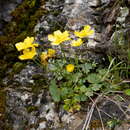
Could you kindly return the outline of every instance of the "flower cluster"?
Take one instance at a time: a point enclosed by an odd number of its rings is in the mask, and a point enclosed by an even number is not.
[[[83,43],[82,37],[83,38],[90,36],[94,34],[94,30],[92,29],[91,28],[89,25],[85,25],[87,26],[84,26],[83,30],[79,31],[75,31],[74,33],[77,38],[77,40],[72,40],[69,36],[69,32],[67,31],[62,32],[59,30],[55,31],[54,34],[52,34],[48,35],[48,40],[51,41],[51,45],[56,45],[54,46],[59,45],[62,43],[66,41],[71,40],[70,45],[73,47],[77,47],[82,45]],[[74,66],[73,64],[69,64],[66,66],[66,70],[69,72],[73,72],[74,70]]]
[[[84,38],[94,34],[94,30],[88,25],[84,26],[83,30],[79,31],[75,31],[74,34],[77,38],[77,40],[73,40],[70,38],[70,34],[69,31],[60,32],[62,31],[58,30],[53,32],[55,33],[48,35],[48,39],[51,43],[52,46],[56,46],[61,44],[62,43],[66,41],[70,41],[70,45],[73,47],[77,47],[82,45],[83,43],[82,37],[83,38]],[[35,55],[37,55],[36,47],[38,47],[38,44],[36,43],[34,43],[34,37],[28,37],[22,42],[16,43],[16,45],[15,45],[18,51],[22,51],[22,55],[19,56],[19,59],[22,60],[33,59]],[[50,58],[54,57],[56,52],[54,49],[48,49],[48,52],[42,52],[40,56],[39,55],[41,62],[41,64],[47,65],[47,60]],[[69,64],[66,66],[66,70],[69,72],[73,72],[74,69],[74,65],[70,64]]]
[[[19,56],[19,59],[22,60],[33,59],[33,57],[37,54],[35,46],[36,47],[38,47],[38,44],[36,43],[34,43],[34,37],[28,37],[22,42],[16,43],[16,45],[15,45],[18,51],[22,51],[23,54]]]
[[[73,47],[76,47],[82,45],[83,44],[83,40],[80,38],[84,38],[90,36],[94,34],[94,30],[92,29],[91,28],[89,25],[85,25],[87,26],[84,26],[84,29],[80,31],[76,31],[74,32],[75,36],[79,39],[76,40],[73,40],[71,38],[69,38],[69,32],[67,31],[63,32],[63,33],[59,30],[55,31],[54,34],[52,34],[48,35],[48,40],[51,41],[51,45],[59,45],[63,42],[68,41],[68,40],[72,40],[71,43],[70,41],[70,45]]]

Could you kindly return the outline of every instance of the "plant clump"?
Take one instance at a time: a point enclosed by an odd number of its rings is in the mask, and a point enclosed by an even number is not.
[[[25,57],[26,58],[22,59],[19,57],[21,60],[31,60],[31,59],[36,62],[39,66],[46,70],[47,73],[51,73],[51,77],[45,80],[48,80],[49,91],[52,98],[56,103],[59,102],[62,104],[64,109],[70,112],[78,111],[82,108],[81,107],[82,102],[89,100],[91,100],[91,96],[92,97],[99,94],[97,93],[101,93],[104,95],[112,92],[113,91],[122,90],[121,85],[117,84],[122,81],[122,78],[120,77],[120,73],[117,73],[116,69],[118,69],[118,66],[124,66],[122,62],[116,63],[116,59],[109,56],[110,66],[109,64],[108,68],[104,68],[100,67],[97,63],[87,60],[79,59],[77,54],[75,52],[74,58],[64,56],[64,50],[62,50],[62,46],[65,44],[69,45],[68,46],[76,48],[83,45],[85,41],[84,40],[89,38],[89,36],[94,35],[94,31],[89,25],[85,25],[87,26],[84,26],[83,30],[74,31],[73,34],[68,31],[61,32],[60,30],[54,31],[54,33],[48,35],[48,40],[49,40],[52,47],[47,50],[42,52],[38,51],[40,49],[38,48],[37,47],[37,51],[35,51],[35,55],[31,54],[29,58],[28,55],[28,51],[24,51],[24,55]],[[33,44],[31,40],[27,40],[26,44],[20,42],[15,44],[17,49],[26,49],[34,47],[34,48],[38,46],[33,39]],[[52,49],[54,46],[58,46],[61,50],[60,52],[62,53],[60,58],[57,57],[57,53],[56,50]],[[130,90],[128,89],[124,91],[128,96]],[[26,39],[32,39],[31,37],[27,37],[24,41],[26,41]],[[70,36],[73,35],[73,37]],[[31,49],[28,50],[31,51]]]

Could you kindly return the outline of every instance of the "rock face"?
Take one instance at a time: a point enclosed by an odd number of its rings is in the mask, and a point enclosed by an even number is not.
[[[94,36],[90,37],[86,43],[85,41],[83,48],[81,46],[80,50],[85,58],[90,57],[96,61],[103,60],[104,54],[106,50],[109,50],[112,42],[110,41],[118,41],[118,37],[122,32],[126,32],[126,34],[130,34],[130,30],[126,28],[130,26],[130,16],[128,7],[121,7],[121,5],[114,0],[48,0],[44,6],[48,12],[49,13],[41,17],[38,22],[33,31],[37,33],[36,38],[39,43],[47,43],[47,35],[58,29],[63,30],[74,30],[81,29],[84,25],[89,24],[95,31]],[[40,81],[44,82],[42,78],[36,77],[35,75],[39,75],[41,76],[43,72],[38,68],[32,65],[28,65],[18,74],[14,75],[13,80],[5,78],[3,82],[11,86],[11,89],[7,89],[7,97],[6,106],[7,114],[9,117],[6,124],[14,130],[21,130],[19,129],[28,130],[41,130],[45,129],[60,130],[81,130],[87,113],[85,111],[84,113],[72,114],[66,112],[62,109],[58,110],[52,101],[49,95],[46,91],[46,84],[40,84]],[[4,0],[6,1],[0,1],[1,8],[0,9],[0,31],[2,28],[4,22],[10,22],[11,18],[10,12],[15,9],[18,4],[22,2],[21,0],[9,0],[11,1]],[[114,103],[106,101],[101,107],[104,111],[109,113],[109,115],[118,117],[118,113],[124,116],[120,110],[116,107],[112,108],[113,104]],[[125,44],[127,40],[124,39],[120,42],[115,43],[119,45],[123,43]],[[95,112],[95,117],[93,117],[93,120],[97,120],[97,112]],[[112,109],[117,108],[111,112],[109,109],[110,105]],[[113,32],[115,25],[118,30]],[[123,27],[123,29],[119,29],[120,23]],[[16,82],[20,84],[17,89]],[[128,44],[125,46],[128,47]],[[103,117],[106,119],[106,116]]]
[[[53,4],[48,1],[45,6],[48,11],[49,11],[49,15],[43,16],[39,22],[36,26],[34,30],[35,32],[39,32],[37,34],[37,40],[39,40],[43,42],[44,43],[48,43],[47,39],[47,35],[59,29],[60,30],[68,30],[72,31],[81,29],[83,26],[88,24],[95,30],[95,34],[93,36],[89,37],[87,42],[84,42],[83,46],[80,47],[80,51],[79,52],[79,48],[72,48],[72,49],[69,56],[72,55],[73,57],[73,52],[75,52],[81,57],[85,59],[89,58],[98,61],[97,59],[98,59],[102,60],[104,53],[106,50],[108,51],[111,45],[109,39],[110,41],[111,32],[113,27],[113,23],[111,26],[111,23],[115,22],[116,15],[115,13],[120,8],[118,7],[113,10],[111,9],[114,4],[114,1],[108,0],[92,0],[94,1],[88,0],[67,0],[63,1],[59,1],[58,5],[56,0]],[[68,55],[68,51],[70,47],[66,46],[64,49],[67,53]],[[110,12],[111,11],[113,16],[109,16]]]
[[[62,109],[58,110],[57,112],[56,107],[54,104],[51,100],[49,94],[42,89],[40,90],[39,94],[35,94],[30,91],[30,89],[25,89],[25,86],[24,88],[14,89],[12,89],[8,90],[7,95],[7,107],[6,114],[10,117],[6,121],[6,125],[11,127],[14,130],[22,129],[37,130],[46,130],[50,129],[55,130],[81,130],[83,126],[86,116],[89,111],[87,107],[85,108],[84,106],[85,111],[83,112],[78,112],[74,114],[70,113],[68,113]],[[105,100],[100,103],[99,109],[101,110],[100,113],[102,117],[103,121],[111,120],[116,117],[122,120],[126,117],[125,116],[123,112],[122,112],[116,104],[111,101],[107,100]],[[92,129],[102,129],[102,125],[99,119],[100,119],[99,115],[96,109],[95,108],[90,125],[91,130]],[[128,128],[129,124],[126,123],[121,126],[117,127],[117,125],[115,130],[118,130],[122,128],[125,128],[121,130],[128,130]],[[121,102],[117,104],[121,105],[122,109],[127,109],[123,107],[129,105],[124,102]],[[110,130],[107,127],[106,130]],[[123,126],[125,125],[126,127]]]

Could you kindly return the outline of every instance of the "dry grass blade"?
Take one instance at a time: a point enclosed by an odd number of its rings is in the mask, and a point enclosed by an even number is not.
[[[93,103],[90,110],[87,114],[84,125],[83,126],[82,130],[88,130],[91,119],[94,109],[99,100],[102,96],[102,95],[103,94],[99,95]]]
[[[102,126],[102,130],[106,130],[105,129],[101,115],[101,114],[96,104],[96,108],[98,112]]]
[[[99,108],[98,108],[96,104],[96,108],[98,112],[101,123],[102,127],[102,130],[106,130],[105,129],[101,115]],[[94,103],[93,99],[91,98],[90,98],[93,103]]]

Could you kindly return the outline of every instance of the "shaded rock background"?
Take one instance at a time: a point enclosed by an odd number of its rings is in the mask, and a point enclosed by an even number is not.
[[[15,10],[15,8],[23,1],[21,0],[3,0],[5,1],[0,1],[0,35],[3,33],[2,30],[4,26],[5,23],[10,22],[12,18],[11,13],[11,12]]]
[[[88,24],[92,26],[95,30],[95,35],[88,40],[80,50],[83,54],[82,56],[85,58],[91,57],[93,59],[101,63],[103,61],[104,63],[104,56],[107,52],[111,51],[113,55],[121,53],[122,56],[119,55],[119,58],[127,60],[126,54],[129,47],[129,40],[130,14],[129,10],[130,2],[126,0],[126,1],[121,2],[117,0],[48,0],[40,7],[48,12],[42,15],[38,20],[37,18],[37,23],[33,29],[36,36],[36,40],[40,43],[46,48],[48,48],[47,35],[58,29],[62,30],[73,30],[82,28],[82,26]],[[0,113],[0,129],[27,130],[40,130],[47,129],[58,130],[80,130],[83,126],[86,115],[89,110],[88,106],[92,104],[86,103],[83,111],[74,114],[68,113],[61,108],[57,110],[57,106],[53,102],[47,90],[47,83],[45,82],[48,75],[43,75],[43,70],[39,69],[39,67],[30,62],[27,63],[28,65],[17,62],[5,71],[6,76],[2,78],[2,83],[5,88],[4,89],[1,87],[2,91],[0,93],[0,102],[4,101],[0,105],[1,108]],[[21,0],[7,1],[0,1],[2,6],[0,9],[0,33],[3,34],[3,28],[5,23],[11,22],[12,16],[10,13],[16,8],[16,6],[22,2]],[[103,100],[100,104],[100,109],[104,111],[113,117],[116,117],[123,121],[124,118],[128,119],[119,109],[113,102],[107,100]],[[96,109],[92,118],[92,122],[97,121],[100,125],[96,127],[101,127],[101,124],[99,122],[99,117]],[[127,103],[121,102],[122,109],[126,110],[126,108],[129,104],[129,100]],[[111,118],[101,113],[103,120],[107,120]],[[25,37],[29,33],[25,33],[24,37],[20,37],[19,41]],[[122,40],[118,38],[123,34]],[[8,59],[8,57],[4,57],[3,60]],[[124,129],[128,130],[129,126],[124,128]],[[21,28],[19,33],[23,33]],[[118,51],[113,50],[118,47]],[[96,126],[94,123],[90,126]],[[115,129],[119,130],[119,126]],[[121,130],[124,126],[120,127]],[[74,51],[78,51],[75,48]],[[66,45],[66,50],[68,49]]]

